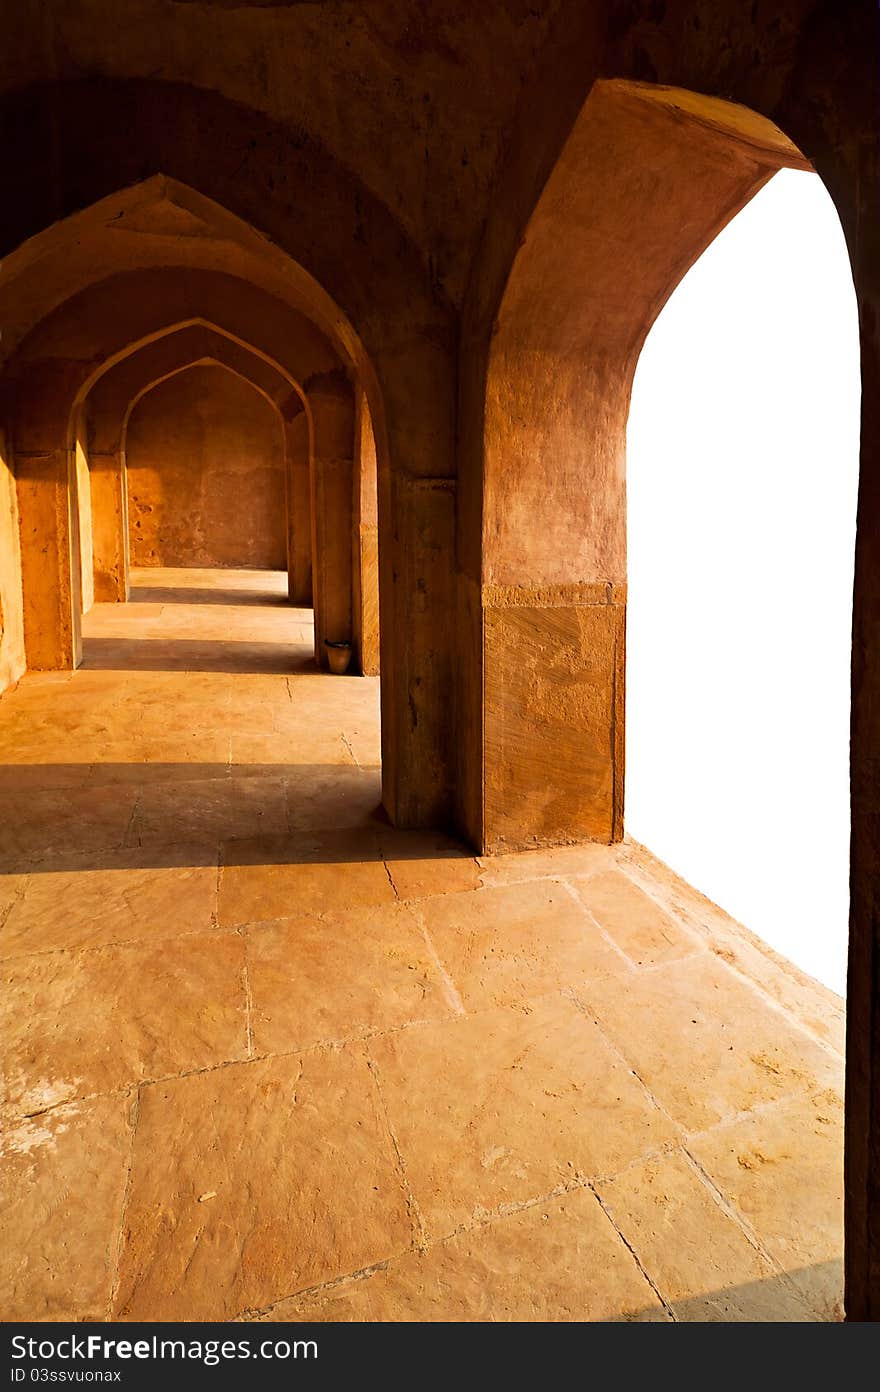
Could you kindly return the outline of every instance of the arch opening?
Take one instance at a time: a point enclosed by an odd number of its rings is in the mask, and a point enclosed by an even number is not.
[[[837,496],[838,537],[845,553],[828,585],[835,592],[826,656],[834,667],[837,701],[826,762],[834,767],[833,969],[794,949],[798,916],[787,903],[781,933],[749,938],[728,912],[752,905],[700,882],[700,865],[671,853],[672,871],[633,838],[624,815],[627,700],[650,703],[651,742],[663,741],[664,780],[654,779],[654,822],[645,822],[643,806],[634,835],[662,818],[671,779],[685,783],[679,748],[663,727],[660,667],[643,668],[640,683],[628,696],[626,431],[636,365],[657,317],[700,256],[781,170],[813,179],[812,166],[772,122],[745,109],[677,90],[620,81],[597,81],[579,115],[527,225],[486,338],[480,506],[464,514],[471,532],[460,540],[461,554],[479,557],[478,588],[465,587],[461,608],[470,627],[480,684],[462,683],[462,706],[479,722],[481,778],[462,786],[462,821],[486,852],[603,843],[610,851],[584,850],[569,862],[584,880],[576,887],[597,928],[630,969],[611,989],[600,979],[584,990],[596,1017],[635,1064],[636,1070],[675,1117],[689,1111],[682,1090],[699,1054],[700,1072],[717,1080],[716,1119],[768,1096],[763,1068],[782,1046],[772,1027],[764,1031],[735,1017],[749,1008],[748,988],[784,1007],[793,998],[805,1000],[812,1025],[837,1052],[836,1095],[843,1094],[843,1001],[815,977],[840,988],[848,888],[844,861],[849,833],[846,698],[851,642],[848,604],[851,597],[859,394],[849,390],[846,425],[851,446],[847,477]],[[843,1242],[841,1154],[828,1146],[818,1167],[813,1196],[828,1260],[807,1297],[829,1319],[842,1310]],[[688,631],[690,671],[699,663],[699,641],[689,626],[702,576],[695,560],[686,578],[670,566],[633,572],[639,585],[638,626],[668,603]],[[768,808],[760,778],[750,788],[750,832],[773,837],[773,798]],[[848,352],[853,363],[852,275],[836,215],[837,256],[845,261]],[[657,531],[660,477],[650,506],[642,502],[647,531]],[[800,626],[801,681],[816,658]],[[708,834],[699,798],[688,807],[691,824]],[[675,727],[680,741],[694,732],[688,728],[686,698]],[[822,473],[810,500],[819,521],[822,513]],[[696,889],[675,874],[697,866]],[[739,1077],[728,1076],[731,1051],[739,1055]],[[661,681],[677,691],[675,663]],[[777,881],[776,909],[785,900],[785,877]],[[788,525],[795,525],[800,505],[792,497]],[[700,894],[717,890],[721,911]],[[723,738],[717,722],[708,723],[714,741]],[[701,460],[705,490],[712,461]],[[790,607],[795,577],[785,574]]]
[[[817,175],[789,170],[778,173],[719,235],[676,289],[649,333],[636,370],[627,433],[627,529],[626,831],[788,959],[841,995],[845,992],[849,898],[849,698],[859,416],[858,321],[848,255],[834,206]]]
[[[201,673],[245,723],[191,768],[190,746],[156,779],[163,783],[204,782],[209,802],[221,769],[248,806],[209,814],[223,836],[332,822],[336,813],[321,810],[349,763],[355,769],[343,817],[368,818],[381,802],[378,682],[378,549],[361,572],[363,530],[354,528],[364,496],[376,497],[377,449],[365,450],[355,432],[355,403],[363,399],[362,418],[383,418],[377,383],[354,333],[305,271],[211,201],[159,176],[70,218],[11,255],[0,272],[8,291],[11,331],[3,346],[4,408],[8,408],[20,522],[24,649],[31,670],[83,670],[131,682],[133,696],[148,702],[152,679]],[[361,696],[347,683],[353,709],[362,710],[362,735],[347,742],[322,727],[347,720],[345,700],[313,709],[317,757],[305,760],[285,709],[268,714],[279,681],[286,705],[308,690],[285,682],[329,671],[330,650],[325,640],[350,646],[349,677],[366,671],[373,679]],[[265,706],[244,708],[250,679],[268,678]],[[242,531],[255,509],[256,473],[264,484],[257,535]],[[167,837],[168,818],[157,810],[149,837]],[[183,827],[197,832],[199,813],[180,812]],[[117,777],[138,781],[120,757]]]

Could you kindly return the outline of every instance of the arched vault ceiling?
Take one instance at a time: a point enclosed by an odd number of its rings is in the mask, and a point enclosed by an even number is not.
[[[430,247],[442,281],[454,298],[460,292],[496,162],[514,107],[561,7],[560,0],[508,0],[502,5],[460,0],[439,4],[434,0],[337,0],[305,4],[179,3],[175,0],[126,0],[123,22],[118,5],[91,0],[70,0],[63,6],[20,0],[5,17],[0,69],[0,90],[12,91],[32,83],[148,79],[202,91],[213,90],[320,145],[344,167],[356,171],[366,190],[384,204],[416,245]],[[104,115],[109,125],[119,118],[111,108]]]
[[[352,339],[344,317],[312,278],[258,234],[216,204],[172,180],[158,176],[109,197],[61,223],[54,224],[6,257],[0,268],[0,292],[4,304],[0,362],[7,362],[27,335],[73,297],[113,275],[164,268],[180,277],[182,271],[219,272],[248,284],[318,324],[343,356],[352,360]]]

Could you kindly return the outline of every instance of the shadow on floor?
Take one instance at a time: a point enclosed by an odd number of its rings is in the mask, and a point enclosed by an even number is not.
[[[246,589],[223,589],[137,586],[131,588],[130,603],[198,605],[244,606],[300,609],[309,612],[308,606],[292,605],[286,594],[269,591],[258,591]]]
[[[333,764],[283,764],[235,766],[232,776],[224,764],[120,764],[0,765],[0,793],[6,814],[0,826],[0,882],[5,875],[130,868],[159,869],[174,865],[238,865],[355,864],[390,857],[396,860],[427,860],[474,854],[444,833],[399,831],[391,827],[380,801],[380,769]]]
[[[669,1303],[677,1322],[792,1322],[797,1319],[798,1307],[803,1304],[802,1322],[834,1322],[843,1320],[843,1257],[787,1272],[783,1275],[731,1286]],[[643,1318],[651,1311],[640,1311],[634,1318]],[[674,1246],[674,1232],[669,1239]]]
[[[127,639],[90,637],[84,639],[81,669],[121,671],[191,671],[238,674],[284,674],[318,671],[311,643],[249,642],[226,640]]]

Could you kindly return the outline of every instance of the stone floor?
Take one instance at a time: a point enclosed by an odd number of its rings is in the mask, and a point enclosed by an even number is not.
[[[783,962],[631,843],[475,859],[444,838],[393,832],[380,818],[378,682],[316,674],[310,662],[310,614],[283,603],[283,577],[250,572],[139,572],[129,606],[97,606],[87,618],[84,664],[75,674],[30,675],[0,700],[0,893],[5,1061],[3,1319],[532,1320],[814,1320],[840,1317],[843,1003]]]

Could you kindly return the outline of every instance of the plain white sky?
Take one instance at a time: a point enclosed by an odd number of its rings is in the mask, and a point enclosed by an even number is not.
[[[673,294],[649,335],[637,366],[628,429],[628,561],[626,830],[695,886],[813,977],[844,993],[848,903],[850,633],[859,433],[858,315],[845,242],[832,200],[816,175],[782,170],[714,241]]]

